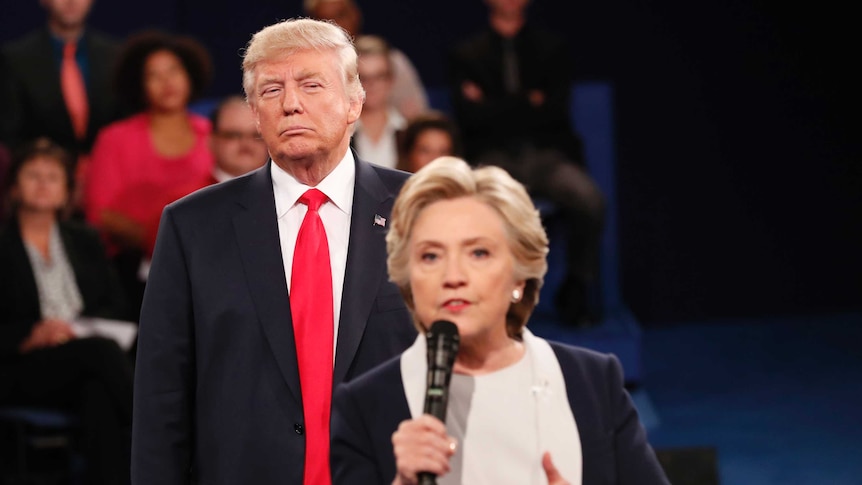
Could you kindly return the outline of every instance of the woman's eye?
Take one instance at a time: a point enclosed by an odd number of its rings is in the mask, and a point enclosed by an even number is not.
[[[435,261],[437,258],[437,254],[433,253],[423,253],[419,256],[422,261],[431,262]]]
[[[487,257],[490,253],[487,249],[481,248],[477,248],[472,250],[472,253],[474,257],[481,258]]]

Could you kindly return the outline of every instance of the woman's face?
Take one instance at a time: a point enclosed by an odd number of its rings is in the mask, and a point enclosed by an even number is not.
[[[12,197],[19,202],[21,210],[43,212],[41,211],[52,212],[59,210],[66,204],[68,197],[67,176],[64,168],[59,160],[43,156],[39,156],[24,163],[18,174],[16,183],[12,190]]]
[[[435,128],[431,128],[425,130],[418,134],[412,148],[408,154],[409,170],[414,173],[435,159],[442,156],[452,155],[453,149],[452,140],[447,132],[443,130]]]
[[[191,89],[191,84],[189,76],[179,57],[167,50],[160,50],[154,52],[147,57],[144,67],[144,86],[147,102],[151,110],[166,112],[185,110],[189,101]]]
[[[515,280],[513,255],[506,237],[503,220],[493,208],[471,196],[435,202],[423,209],[415,221],[411,238],[408,244],[409,258],[409,283],[412,290],[416,315],[427,329],[436,320],[449,320],[457,325],[462,342],[491,342],[506,337],[506,314],[510,306],[513,289],[523,292],[524,282]]]
[[[392,77],[389,65],[389,61],[383,54],[367,54],[359,57],[357,67],[361,83],[366,93],[366,98],[364,107],[370,110],[385,110],[389,105],[389,98],[391,93],[392,83]]]

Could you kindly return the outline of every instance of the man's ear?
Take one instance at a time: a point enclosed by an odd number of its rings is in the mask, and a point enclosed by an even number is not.
[[[352,124],[358,120],[360,116],[364,102],[364,96],[354,96],[349,99],[348,124]]]

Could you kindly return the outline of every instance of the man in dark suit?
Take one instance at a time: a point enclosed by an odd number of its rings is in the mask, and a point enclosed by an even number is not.
[[[350,379],[406,349],[417,336],[397,287],[386,279],[384,239],[392,203],[407,175],[358,160],[349,149],[349,139],[365,98],[357,74],[355,50],[344,31],[329,23],[305,19],[284,21],[259,31],[250,42],[243,63],[245,92],[272,161],[247,176],[214,185],[168,206],[163,215],[141,314],[134,400],[132,478],[136,484],[329,484],[329,417],[332,386]],[[327,255],[324,260],[304,256],[309,232],[319,233],[326,232],[316,249]],[[308,199],[319,192],[325,197],[319,208]]]
[[[551,200],[566,227],[566,276],[554,297],[561,319],[573,325],[583,326],[598,323],[601,309],[590,305],[588,290],[595,283],[598,272],[598,248],[604,221],[604,197],[583,166],[580,141],[569,121],[569,94],[572,82],[570,53],[564,38],[527,21],[528,0],[485,0],[489,10],[489,26],[456,45],[449,55],[450,92],[458,126],[462,130],[466,159],[473,165],[498,165],[530,189],[530,195]]]
[[[47,25],[4,46],[0,55],[0,120],[0,141],[5,141],[12,146],[42,136],[50,139],[76,154],[88,154],[99,129],[117,118],[118,112],[112,88],[112,71],[117,49],[115,41],[86,27],[86,20],[92,6],[93,0],[39,0],[47,14]],[[66,44],[73,47],[72,57],[83,80],[84,114],[70,115],[68,99],[61,82]],[[74,118],[80,116],[81,129],[76,130]]]

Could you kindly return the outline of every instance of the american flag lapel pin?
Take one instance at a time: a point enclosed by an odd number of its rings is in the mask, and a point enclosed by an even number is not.
[[[378,214],[375,214],[373,222],[373,225],[383,227],[387,226],[386,225],[386,218]]]

